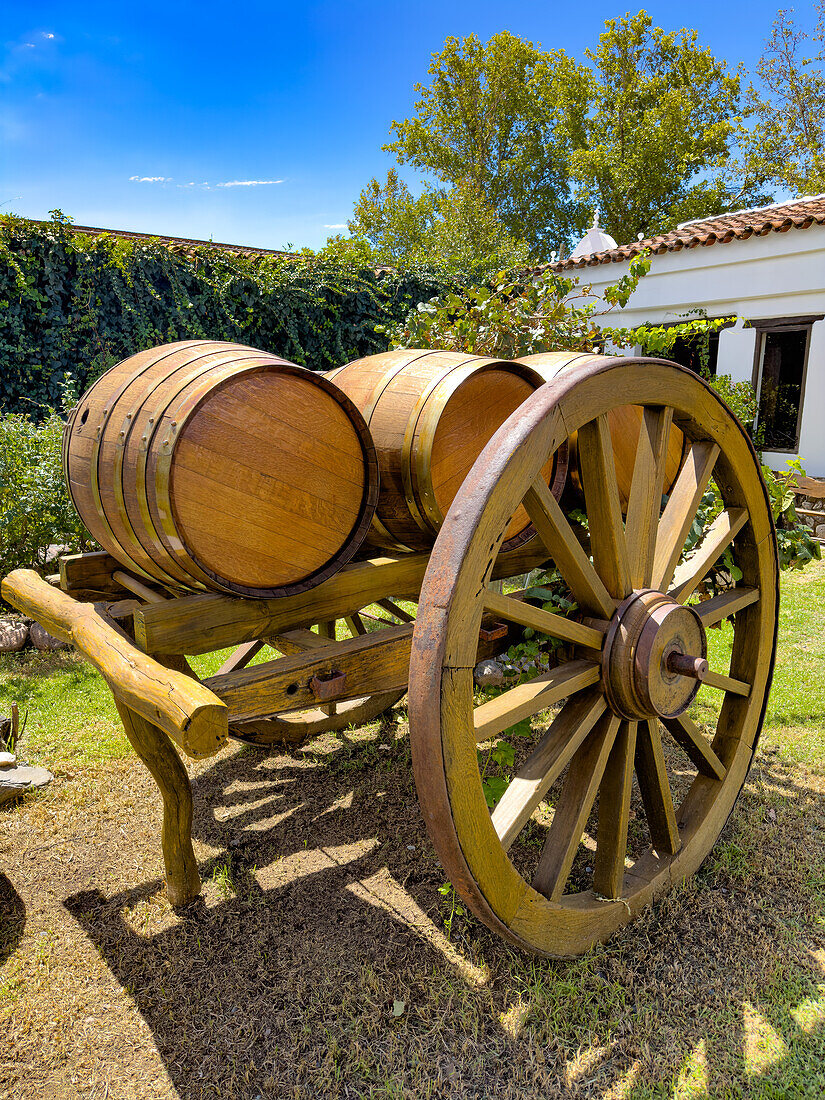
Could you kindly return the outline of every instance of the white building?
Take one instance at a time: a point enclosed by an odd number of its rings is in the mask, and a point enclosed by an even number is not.
[[[691,311],[702,310],[711,318],[738,316],[737,325],[722,329],[711,343],[711,371],[752,382],[758,398],[758,419],[765,438],[764,461],[775,468],[782,468],[789,456],[800,454],[809,475],[825,478],[825,194],[686,223],[666,234],[619,247],[595,225],[567,260],[553,264],[554,270],[574,272],[597,293],[627,273],[630,257],[647,248],[652,254],[651,268],[625,307],[611,316],[611,323],[623,326],[679,322]],[[672,357],[682,361],[679,350]]]

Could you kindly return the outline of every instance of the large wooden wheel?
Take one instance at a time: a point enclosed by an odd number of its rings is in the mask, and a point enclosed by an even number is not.
[[[338,732],[349,727],[368,724],[393,707],[404,695],[405,691],[390,691],[338,702],[319,703],[318,707],[299,709],[256,720],[230,724],[229,734],[235,739],[261,746],[284,744],[297,745],[323,733]],[[267,641],[282,654],[289,655],[322,647],[340,636],[355,637],[383,627],[412,622],[414,617],[392,599],[381,599],[373,610],[363,609],[341,619],[317,624],[317,633],[309,628],[292,630]],[[262,639],[237,648],[221,669],[221,673],[245,667],[267,642]]]
[[[496,432],[455,499],[433,550],[421,595],[411,657],[409,715],[416,783],[428,830],[451,881],[477,916],[508,940],[539,953],[558,956],[580,953],[611,934],[658,894],[695,871],[717,839],[744,782],[762,722],[772,673],[777,626],[778,570],[773,521],[755,453],[740,424],[706,384],[685,369],[653,360],[602,358],[570,371],[541,388]],[[521,501],[578,603],[581,619],[573,622],[492,591],[488,581],[510,516]],[[475,706],[472,674],[479,623],[485,611],[564,641],[571,656],[555,669]],[[566,700],[532,748],[491,814],[483,793],[477,749],[516,723]],[[577,430],[591,549],[586,553],[539,473],[552,453]],[[644,407],[627,512],[623,523],[607,417],[611,410],[626,403]],[[714,562],[729,545],[742,576],[733,588],[700,604],[687,603]],[[693,554],[679,565],[684,543],[711,477],[720,491],[725,507]],[[704,630],[731,616],[734,625],[730,668],[707,668]],[[661,507],[664,458],[671,423],[688,438],[685,461],[665,505]],[[710,739],[688,713],[701,680],[722,698]],[[631,813],[635,777],[643,813]]]

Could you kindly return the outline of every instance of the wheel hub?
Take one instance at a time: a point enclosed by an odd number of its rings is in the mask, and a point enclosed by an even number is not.
[[[692,608],[680,604],[661,592],[642,588],[631,593],[618,608],[607,633],[602,658],[602,678],[606,698],[613,711],[624,719],[639,720],[655,717],[672,718],[684,712],[693,700],[708,670],[705,630],[699,616]]]

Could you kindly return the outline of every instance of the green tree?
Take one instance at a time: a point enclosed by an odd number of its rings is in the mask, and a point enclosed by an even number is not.
[[[443,189],[428,187],[416,198],[395,170],[391,168],[383,185],[374,179],[359,197],[348,225],[352,241],[366,242],[371,249],[374,262],[392,264],[442,264],[447,270],[464,272],[480,277],[491,272],[526,264],[528,247],[522,242],[513,238],[479,189],[470,183]]]
[[[756,124],[744,138],[746,166],[753,175],[786,187],[797,194],[818,193],[825,191],[825,47],[825,2],[816,6],[817,20],[810,34],[797,28],[793,20],[792,11],[780,10],[757,68],[761,89],[749,88]]]
[[[528,242],[533,259],[548,259],[551,248],[563,248],[586,228],[594,207],[600,207],[602,224],[622,243],[639,235],[666,230],[682,220],[714,214],[767,198],[750,180],[737,178],[731,158],[740,120],[740,77],[699,44],[694,30],[663,31],[645,11],[607,22],[596,49],[586,51],[587,64],[580,64],[560,50],[547,52],[504,31],[483,44],[475,37],[449,38],[430,66],[430,85],[418,85],[414,117],[393,124],[394,140],[384,148],[448,184],[472,183],[501,218],[509,233]]]
[[[608,21],[595,50],[585,51],[592,65],[583,143],[571,154],[571,171],[579,198],[600,208],[602,222],[620,242],[632,241],[637,235],[665,231],[683,220],[720,213],[765,198],[748,181],[734,183],[729,163],[740,117],[740,75],[729,73],[725,64],[699,45],[696,32],[684,29],[670,33],[653,26],[651,17],[643,10],[636,15]]]
[[[526,240],[535,258],[549,258],[550,249],[583,226],[584,213],[572,198],[568,166],[587,86],[587,73],[561,50],[543,52],[531,43],[503,31],[484,44],[475,36],[447,39],[443,50],[432,58],[430,85],[416,84],[415,117],[391,125],[395,139],[383,148],[396,154],[398,161],[434,174],[441,182],[454,185],[472,185],[494,210],[513,237]]]

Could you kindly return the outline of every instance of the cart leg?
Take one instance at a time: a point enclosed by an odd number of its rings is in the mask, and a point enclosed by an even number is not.
[[[188,904],[200,894],[201,884],[191,839],[191,830],[193,814],[192,792],[187,772],[168,736],[160,729],[140,716],[116,699],[116,704],[129,742],[156,782],[162,794],[164,809],[161,841],[165,868],[167,894],[172,905],[178,906]]]

